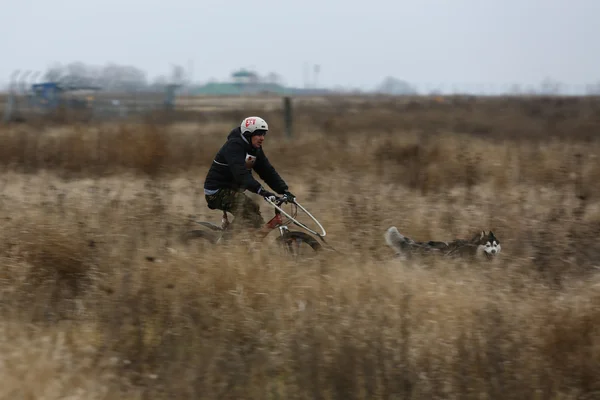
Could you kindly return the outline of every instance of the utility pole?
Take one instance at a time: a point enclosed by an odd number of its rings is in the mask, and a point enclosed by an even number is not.
[[[304,66],[303,83],[304,89],[307,89],[309,84],[309,76],[308,65],[305,61]]]
[[[188,95],[192,94],[191,93],[191,89],[193,84],[194,62],[192,59],[191,59],[188,60],[187,87]]]

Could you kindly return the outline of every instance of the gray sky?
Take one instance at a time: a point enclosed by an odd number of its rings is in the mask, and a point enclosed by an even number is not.
[[[319,0],[288,1],[271,0],[0,0],[0,43],[3,53],[0,69],[0,82],[7,82],[14,69],[44,70],[54,62],[66,63],[77,61],[98,65],[110,62],[133,65],[146,70],[150,77],[170,72],[172,62],[187,66],[190,59],[194,62],[194,81],[226,80],[233,70],[242,67],[255,68],[261,75],[273,71],[282,75],[286,84],[302,86],[304,63],[320,64],[319,84],[328,87],[337,85],[372,88],[389,75],[415,83],[445,83],[538,84],[545,76],[570,84],[600,82],[600,0]]]

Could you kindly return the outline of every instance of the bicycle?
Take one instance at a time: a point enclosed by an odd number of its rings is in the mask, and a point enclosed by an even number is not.
[[[279,229],[279,235],[275,240],[287,253],[298,256],[300,246],[305,244],[315,252],[321,251],[323,247],[311,234],[316,236],[325,243],[324,239],[326,232],[320,222],[305,208],[295,199],[290,199],[285,196],[279,197],[275,197],[274,201],[267,198],[263,199],[275,208],[274,215],[265,225],[271,230]],[[186,242],[198,238],[205,239],[212,243],[217,245],[225,241],[229,232],[230,222],[226,211],[223,211],[222,221],[220,226],[210,222],[204,221],[193,221],[210,229],[213,233],[202,229],[195,229],[185,232],[182,239]],[[310,217],[318,226],[322,233],[320,233],[310,228],[296,219],[298,212],[298,208]],[[296,231],[290,230],[288,226],[292,223],[309,232],[310,234],[300,231]],[[291,215],[281,208],[285,204],[290,204],[294,210]],[[285,221],[282,215],[287,218]]]

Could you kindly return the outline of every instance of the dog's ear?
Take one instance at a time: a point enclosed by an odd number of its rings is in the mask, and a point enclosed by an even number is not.
[[[478,242],[482,240],[485,237],[484,232],[485,231],[480,231],[480,232],[476,234],[472,237],[471,242]]]

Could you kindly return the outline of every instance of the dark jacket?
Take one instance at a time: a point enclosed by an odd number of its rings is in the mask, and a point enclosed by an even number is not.
[[[238,126],[230,132],[225,143],[217,153],[205,178],[204,188],[211,190],[223,188],[231,188],[239,190],[246,189],[256,194],[262,186],[252,175],[251,170],[254,169],[262,180],[268,184],[275,192],[282,194],[289,188],[270,163],[262,148],[254,148],[248,139],[241,134],[241,130]]]

